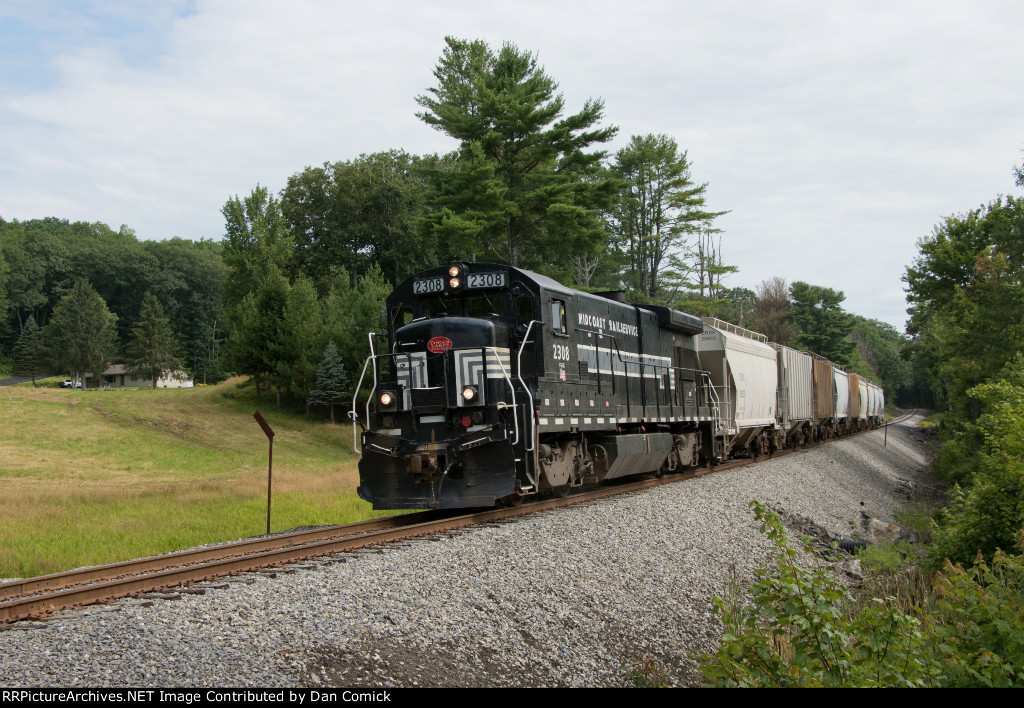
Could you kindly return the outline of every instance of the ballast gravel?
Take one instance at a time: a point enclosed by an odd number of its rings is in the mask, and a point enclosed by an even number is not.
[[[659,670],[670,684],[698,685],[700,654],[714,650],[721,627],[713,611],[712,598],[751,581],[755,567],[773,555],[748,506],[754,498],[835,540],[859,537],[862,513],[887,520],[912,489],[930,485],[927,450],[915,418],[889,428],[885,447],[883,430],[740,468],[610,499],[470,529],[438,539],[422,539],[304,564],[302,568],[272,573],[253,573],[210,583],[204,594],[181,594],[179,599],[130,600],[57,614],[46,622],[21,622],[0,633],[0,684],[8,687],[475,686],[630,686],[644,668]]]

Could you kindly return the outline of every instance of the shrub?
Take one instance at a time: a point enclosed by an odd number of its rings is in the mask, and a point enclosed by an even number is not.
[[[801,552],[790,543],[779,516],[756,501],[751,503],[756,518],[762,522],[761,529],[773,542],[779,551],[774,569],[763,567],[756,571],[759,578],[749,590],[753,603],[737,607],[716,597],[714,603],[726,626],[721,647],[707,662],[704,675],[713,686],[795,687],[800,686],[924,686],[928,668],[920,657],[921,634],[919,618],[898,609],[891,600],[880,600],[851,619],[846,608],[853,598],[836,577],[832,568],[815,559],[807,569],[799,563]],[[810,555],[813,549],[805,543],[803,552]]]
[[[965,430],[944,443],[940,452],[943,467],[949,478],[963,480],[964,488],[954,487],[948,509],[940,516],[930,556],[930,568],[940,568],[944,559],[949,558],[955,562],[968,563],[979,551],[990,559],[997,548],[1012,548],[1014,535],[1024,521],[1024,356],[1018,354],[997,380],[971,388],[969,395],[983,411],[974,422],[965,425]]]
[[[726,627],[718,652],[705,658],[704,675],[709,684],[719,686],[794,687],[829,686],[1024,686],[1024,556],[995,552],[989,565],[980,553],[970,571],[948,562],[933,578],[935,598],[924,613],[918,606],[904,612],[891,597],[874,599],[870,604],[855,611],[849,592],[837,580],[832,569],[816,559],[807,567],[800,563],[800,552],[792,546],[777,514],[751,502],[762,529],[779,549],[774,568],[761,567],[750,590],[751,604],[741,605],[715,598],[715,606]],[[1024,529],[1018,535],[1018,544],[1024,551]],[[813,550],[805,544],[804,554]]]

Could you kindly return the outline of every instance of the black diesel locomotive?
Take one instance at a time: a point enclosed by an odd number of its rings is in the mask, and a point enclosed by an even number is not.
[[[371,351],[360,380],[373,381],[362,436],[359,495],[378,509],[473,507],[517,502],[537,493],[565,494],[574,487],[618,477],[669,470],[704,463],[722,453],[713,436],[720,428],[718,399],[708,373],[698,369],[697,338],[705,328],[699,318],[663,307],[627,305],[617,294],[597,295],[572,290],[543,275],[505,265],[456,263],[408,277],[387,299],[387,344],[371,335]],[[353,408],[353,428],[360,417]]]

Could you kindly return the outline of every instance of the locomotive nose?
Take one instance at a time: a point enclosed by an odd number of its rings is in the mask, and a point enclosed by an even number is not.
[[[440,317],[416,321],[402,327],[395,332],[396,352],[425,351],[435,354],[455,348],[507,346],[507,326],[495,320],[460,317]]]

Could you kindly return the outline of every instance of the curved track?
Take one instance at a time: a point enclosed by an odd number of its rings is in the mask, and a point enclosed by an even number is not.
[[[0,584],[0,624],[44,616],[57,610],[159,591],[248,571],[281,566],[289,563],[348,552],[385,542],[447,532],[459,528],[635,491],[759,462],[757,458],[734,460],[709,468],[700,468],[655,479],[646,479],[575,493],[568,497],[539,500],[520,507],[492,509],[473,513],[423,512],[382,518],[364,522],[275,535],[16,581]],[[804,447],[776,452],[780,456],[830,442],[826,441]],[[914,415],[915,409],[886,424],[900,422]]]

